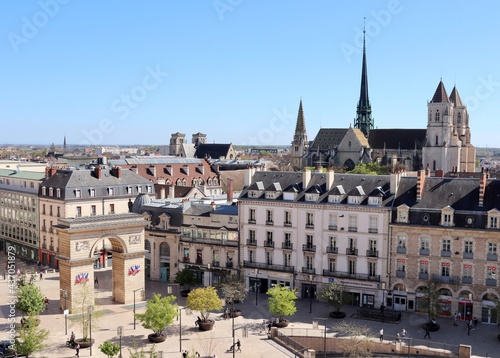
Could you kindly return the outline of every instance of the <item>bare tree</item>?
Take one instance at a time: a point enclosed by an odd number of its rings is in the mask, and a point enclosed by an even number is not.
[[[339,340],[339,346],[342,351],[342,354],[347,357],[372,357],[372,352],[374,344],[373,336],[370,329],[366,326],[353,322],[342,321],[334,326],[334,331],[338,332],[335,337],[344,338]]]

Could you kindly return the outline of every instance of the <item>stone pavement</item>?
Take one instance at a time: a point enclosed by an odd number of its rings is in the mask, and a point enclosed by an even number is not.
[[[480,325],[480,329],[468,336],[465,323],[461,321],[457,327],[453,326],[453,319],[439,318],[441,330],[431,333],[432,340],[423,340],[424,332],[420,327],[426,320],[426,316],[409,312],[403,312],[401,322],[395,324],[361,320],[354,317],[355,307],[344,306],[343,311],[347,312],[347,318],[371,328],[373,335],[378,337],[379,328],[384,327],[384,340],[389,341],[394,340],[396,335],[404,326],[409,336],[414,338],[413,345],[431,345],[435,347],[443,347],[447,344],[471,344],[474,357],[499,357],[500,342],[496,339],[500,329],[494,325]],[[114,304],[110,298],[111,280],[111,271],[96,270],[100,285],[96,290],[96,301],[105,312],[105,316],[92,324],[92,337],[96,342],[92,349],[92,357],[105,357],[98,348],[99,344],[107,340],[118,343],[117,326],[124,326],[124,333],[122,339],[122,354],[124,358],[130,356],[129,349],[135,346],[150,349],[153,345],[147,342],[147,335],[152,331],[144,329],[138,321],[134,330],[133,305]],[[218,357],[231,357],[232,353],[226,352],[232,343],[232,320],[223,320],[219,314],[211,314],[216,320],[214,331],[201,332],[195,327],[196,311],[187,316],[187,310],[182,310],[182,342],[179,338],[179,321],[175,322],[167,331],[168,339],[164,342],[156,345],[156,351],[163,351],[163,357],[181,357],[180,348],[197,351],[203,356],[214,354]],[[252,357],[294,357],[293,353],[283,348],[267,338],[267,334],[261,331],[262,321],[270,318],[266,306],[267,301],[265,293],[257,297],[250,292],[245,301],[235,306],[243,312],[243,316],[234,319],[236,339],[240,339],[242,346],[242,353],[235,353],[239,358]],[[66,335],[64,316],[59,308],[59,273],[47,273],[42,282],[37,279],[36,283],[49,300],[48,310],[41,315],[41,327],[50,330],[50,336],[47,342],[49,348],[35,354],[36,357],[73,357],[75,351],[66,347],[65,343],[73,329],[78,338],[81,334],[79,327],[68,326]],[[322,321],[319,321],[319,330],[312,329],[312,322],[315,317],[327,317],[332,308],[323,303],[297,300],[298,309],[296,314],[289,318],[290,324],[286,331],[312,335],[322,335]],[[7,281],[0,279],[0,327],[1,333],[0,340],[7,339],[8,325],[7,321],[8,309]],[[166,295],[169,290],[165,282],[146,281],[146,299],[151,298],[154,293]],[[327,336],[333,335],[335,320],[329,318],[327,322]],[[136,302],[136,312],[143,312],[146,302]],[[90,357],[90,349],[81,349],[80,357]],[[174,286],[170,288],[172,294],[177,294],[178,288]],[[183,307],[186,299],[181,297],[178,302]],[[248,336],[244,337],[244,327],[247,327]]]

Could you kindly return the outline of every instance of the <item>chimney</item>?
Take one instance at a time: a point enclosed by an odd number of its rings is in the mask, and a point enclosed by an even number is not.
[[[403,176],[403,173],[397,172],[399,173],[394,173],[390,174],[390,194],[395,194],[399,185],[401,177]]]
[[[160,190],[160,199],[165,199],[166,191],[164,186],[162,186]]]
[[[48,168],[47,166],[45,171],[46,175],[46,178],[49,178],[56,173],[57,169],[56,168],[52,166],[48,166]]]
[[[308,186],[311,178],[311,173],[310,168],[305,167],[303,174],[303,187],[304,191]]]
[[[113,170],[113,175],[117,177],[119,180],[121,177],[121,168],[117,166],[118,167],[114,167]]]
[[[334,172],[333,168],[328,168],[326,175],[326,191],[330,191],[332,189],[334,181]]]
[[[483,205],[486,186],[487,174],[484,170],[484,168],[481,169],[481,174],[479,186],[479,207],[482,207]]]
[[[227,180],[227,201],[228,203],[232,203],[233,201],[233,192],[234,190],[233,179],[229,177]]]
[[[136,174],[138,174],[138,167],[139,166],[135,165],[133,166],[132,166],[131,170]]]
[[[248,187],[251,185],[253,176],[254,174],[253,168],[250,165],[244,172],[244,187]]]
[[[429,164],[427,164],[425,172],[425,176],[430,177],[430,171]]]
[[[98,164],[95,168],[95,174],[98,179],[101,179],[101,174],[102,170],[100,166]]]
[[[168,198],[175,198],[175,186],[172,184],[169,188],[169,193]]]
[[[416,191],[417,189],[416,197],[416,201],[419,202],[420,202],[424,185],[425,179],[425,171],[421,170],[420,169],[417,173],[417,180]]]
[[[435,170],[435,177],[444,177],[444,170],[440,169],[436,169],[438,170]]]

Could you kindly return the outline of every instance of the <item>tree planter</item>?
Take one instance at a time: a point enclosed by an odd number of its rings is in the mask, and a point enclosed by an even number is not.
[[[81,349],[89,348],[89,347],[95,343],[95,339],[91,339],[93,340],[88,339],[84,341],[83,338],[81,339],[75,339],[75,342],[79,344]]]
[[[329,315],[330,317],[336,319],[341,319],[346,317],[346,313],[341,311],[333,311],[329,313]]]
[[[210,319],[204,322],[200,322],[198,325],[200,331],[208,331],[212,330],[215,323],[215,321]]]
[[[440,325],[436,323],[434,324],[433,324],[430,322],[429,322],[427,323],[422,324],[422,328],[425,330],[426,330],[428,326],[428,328],[430,332],[435,332],[439,330],[440,329]]]
[[[151,334],[149,334],[148,337],[149,342],[154,343],[160,343],[165,341],[166,340],[166,336],[162,334],[158,335],[153,333]]]
[[[273,324],[272,324],[274,327],[281,328],[287,327],[289,323],[289,321],[285,319],[284,319],[277,322],[273,322]]]

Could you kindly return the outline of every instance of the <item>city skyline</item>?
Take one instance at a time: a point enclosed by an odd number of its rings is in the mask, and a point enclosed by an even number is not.
[[[376,128],[426,128],[427,105],[441,78],[449,95],[455,85],[468,108],[473,144],[478,147],[500,147],[496,134],[500,125],[492,120],[500,94],[499,51],[493,40],[499,28],[495,15],[500,5],[492,1],[471,4],[464,1],[421,2],[411,1],[336,2],[318,1],[312,3],[279,1],[271,3],[228,0],[215,0],[190,6],[179,1],[168,2],[152,1],[147,6],[114,1],[96,4],[79,3],[66,0],[43,0],[35,2],[2,4],[0,29],[3,35],[2,105],[3,143],[22,144],[59,144],[66,135],[68,145],[120,145],[135,144],[168,145],[171,133],[183,132],[189,142],[193,133],[203,132],[210,142],[269,146],[290,144],[294,132],[299,101],[303,101],[308,139],[312,140],[320,128],[346,128],[353,124],[360,89],[363,25],[366,30],[369,93]]]

